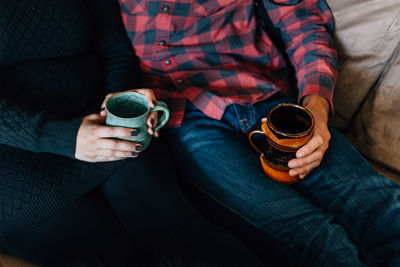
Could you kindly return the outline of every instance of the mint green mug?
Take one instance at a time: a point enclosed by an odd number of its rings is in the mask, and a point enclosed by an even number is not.
[[[154,131],[157,131],[165,125],[169,119],[170,113],[166,103],[156,100],[154,109],[150,107],[147,99],[144,95],[137,92],[122,92],[124,93],[119,93],[111,97],[107,102],[105,106],[107,112],[106,121],[106,125],[113,126],[119,126],[136,129],[138,131],[136,136],[119,138],[125,140],[140,143],[142,146],[143,150],[147,148],[151,141],[152,137],[147,131],[148,129],[147,121],[151,112],[159,111],[163,113],[159,119],[158,124]]]

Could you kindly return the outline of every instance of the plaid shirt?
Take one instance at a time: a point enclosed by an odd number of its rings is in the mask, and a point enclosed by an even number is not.
[[[177,126],[182,123],[186,101],[190,101],[209,117],[220,119],[226,106],[232,103],[252,104],[265,99],[279,91],[289,95],[297,88],[299,101],[306,95],[317,94],[326,98],[332,105],[333,89],[336,81],[337,71],[336,53],[332,39],[333,21],[332,16],[324,0],[260,0],[264,3],[250,0],[120,0],[122,17],[133,47],[140,61],[141,68],[144,72],[141,86],[153,89],[157,97],[167,102],[171,110],[170,126]],[[255,11],[262,8],[269,19],[270,31],[263,29],[257,21]],[[290,86],[289,67],[285,60],[284,53],[288,58],[296,73],[297,86]],[[276,32],[284,45],[283,52],[276,46],[272,31]]]

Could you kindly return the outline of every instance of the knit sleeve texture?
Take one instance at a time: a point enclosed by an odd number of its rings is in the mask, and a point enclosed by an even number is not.
[[[107,92],[117,92],[131,89],[138,88],[139,84],[139,61],[134,53],[128,37],[123,25],[120,13],[120,9],[118,1],[110,0],[87,0],[93,15],[94,23],[96,29],[95,48],[103,62]]]
[[[123,26],[118,3],[116,0],[73,0],[69,1],[41,1],[31,5],[23,1],[13,1],[8,4],[0,0],[0,144],[35,152],[52,153],[74,158],[76,143],[76,138],[83,116],[99,110],[99,104],[107,93],[135,88],[138,84],[138,61],[134,54]],[[98,106],[98,110],[89,107]]]

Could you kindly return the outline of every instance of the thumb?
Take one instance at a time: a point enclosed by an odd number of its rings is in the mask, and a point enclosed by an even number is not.
[[[154,108],[154,104],[156,100],[156,97],[153,91],[154,90],[143,88],[141,89],[136,89],[135,91],[144,95],[147,99],[150,107],[153,108]]]
[[[104,124],[106,120],[106,117],[96,113],[89,115],[87,118],[93,122],[100,124]]]

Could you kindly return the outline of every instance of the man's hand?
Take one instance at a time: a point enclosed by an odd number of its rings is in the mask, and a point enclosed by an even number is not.
[[[101,162],[114,161],[129,158],[137,157],[142,149],[141,145],[133,142],[115,139],[111,138],[120,137],[130,137],[135,135],[136,131],[132,129],[121,127],[115,127],[105,126],[105,117],[98,114],[92,114],[83,118],[82,122],[78,131],[76,143],[75,158],[83,161],[92,162]]]
[[[298,150],[296,154],[296,159],[292,159],[288,164],[291,169],[288,173],[292,176],[299,175],[300,180],[308,175],[313,169],[319,166],[329,145],[329,141],[331,137],[327,124],[329,115],[329,102],[324,98],[317,95],[307,95],[303,101],[303,105],[313,114],[315,121],[315,130],[313,136],[308,143]]]

